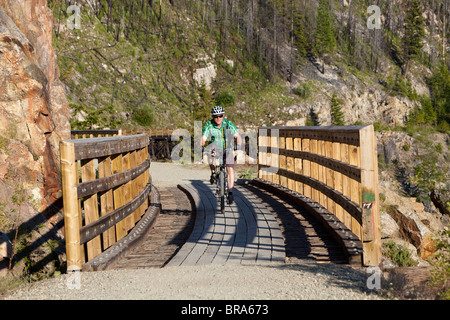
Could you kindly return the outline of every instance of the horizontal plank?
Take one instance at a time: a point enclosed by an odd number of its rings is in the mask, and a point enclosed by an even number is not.
[[[349,198],[340,192],[328,186],[324,183],[318,180],[301,174],[288,171],[284,169],[278,169],[277,174],[302,183],[306,184],[314,189],[319,191],[331,199],[338,204],[354,218],[356,219],[358,223],[362,224],[362,210],[357,203],[354,202]],[[268,166],[261,165],[259,169],[264,171]]]
[[[152,184],[148,183],[142,192],[135,198],[131,201],[108,214],[99,218],[98,220],[85,226],[80,229],[80,243],[82,244],[87,242],[107,230],[111,227],[119,222],[134,212],[145,200],[151,192],[151,185]]]
[[[277,129],[281,131],[322,131],[345,132],[358,132],[362,129],[371,125],[352,125],[348,126],[280,126],[262,127],[258,128],[261,129]]]
[[[109,130],[71,130],[71,134],[73,135],[80,134],[91,134],[110,135],[117,134],[119,133],[119,129],[113,129]]]
[[[279,149],[279,155],[283,155],[289,157],[311,161],[318,164],[338,172],[343,174],[350,178],[359,182],[361,182],[361,169],[353,165],[321,155],[308,152],[304,151],[288,150],[284,149]]]
[[[78,184],[77,189],[78,198],[80,198],[91,195],[95,193],[106,191],[123,184],[128,182],[134,179],[146,171],[150,166],[150,159],[147,159],[139,165],[126,171],[109,176],[91,181],[85,182]]]
[[[96,158],[108,156],[116,154],[128,152],[143,148],[149,145],[149,138],[147,134],[141,134],[137,135],[127,136],[103,137],[81,139],[63,140],[65,142],[73,143],[75,150],[75,160],[80,160]]]
[[[267,136],[271,135],[273,130],[278,130],[279,137],[288,137],[306,139],[320,140],[357,146],[360,146],[360,136],[359,131],[366,126],[344,126],[342,127],[261,127],[259,130],[259,136],[263,135],[264,131],[260,130],[267,130]]]

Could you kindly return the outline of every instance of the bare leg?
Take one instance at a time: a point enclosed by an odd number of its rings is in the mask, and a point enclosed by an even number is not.
[[[228,166],[226,167],[227,171],[227,175],[228,189],[231,193],[234,186],[235,176],[234,165],[232,166]]]

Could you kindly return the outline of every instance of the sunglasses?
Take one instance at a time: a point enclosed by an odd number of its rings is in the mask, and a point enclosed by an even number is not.
[[[223,118],[224,115],[223,114],[221,115],[214,115],[213,118]]]

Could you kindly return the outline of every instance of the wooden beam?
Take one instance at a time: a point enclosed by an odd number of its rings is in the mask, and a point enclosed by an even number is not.
[[[67,265],[68,272],[81,270],[82,266],[82,249],[80,241],[80,235],[79,231],[81,227],[81,212],[78,203],[78,199],[76,193],[76,188],[78,181],[78,168],[75,159],[75,151],[73,143],[65,141],[60,141],[61,162],[62,184],[63,191],[64,221],[66,245]]]
[[[361,197],[360,202],[363,210],[362,215],[362,225],[364,256],[364,265],[379,265],[381,258],[381,236],[380,223],[379,202],[378,179],[377,148],[376,139],[373,126],[369,126],[360,130],[361,150],[360,154],[361,164]]]

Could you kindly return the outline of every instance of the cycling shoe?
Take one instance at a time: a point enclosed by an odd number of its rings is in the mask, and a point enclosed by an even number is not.
[[[231,193],[228,193],[228,204],[231,204],[229,205],[233,204],[234,200],[233,193],[229,192]]]

